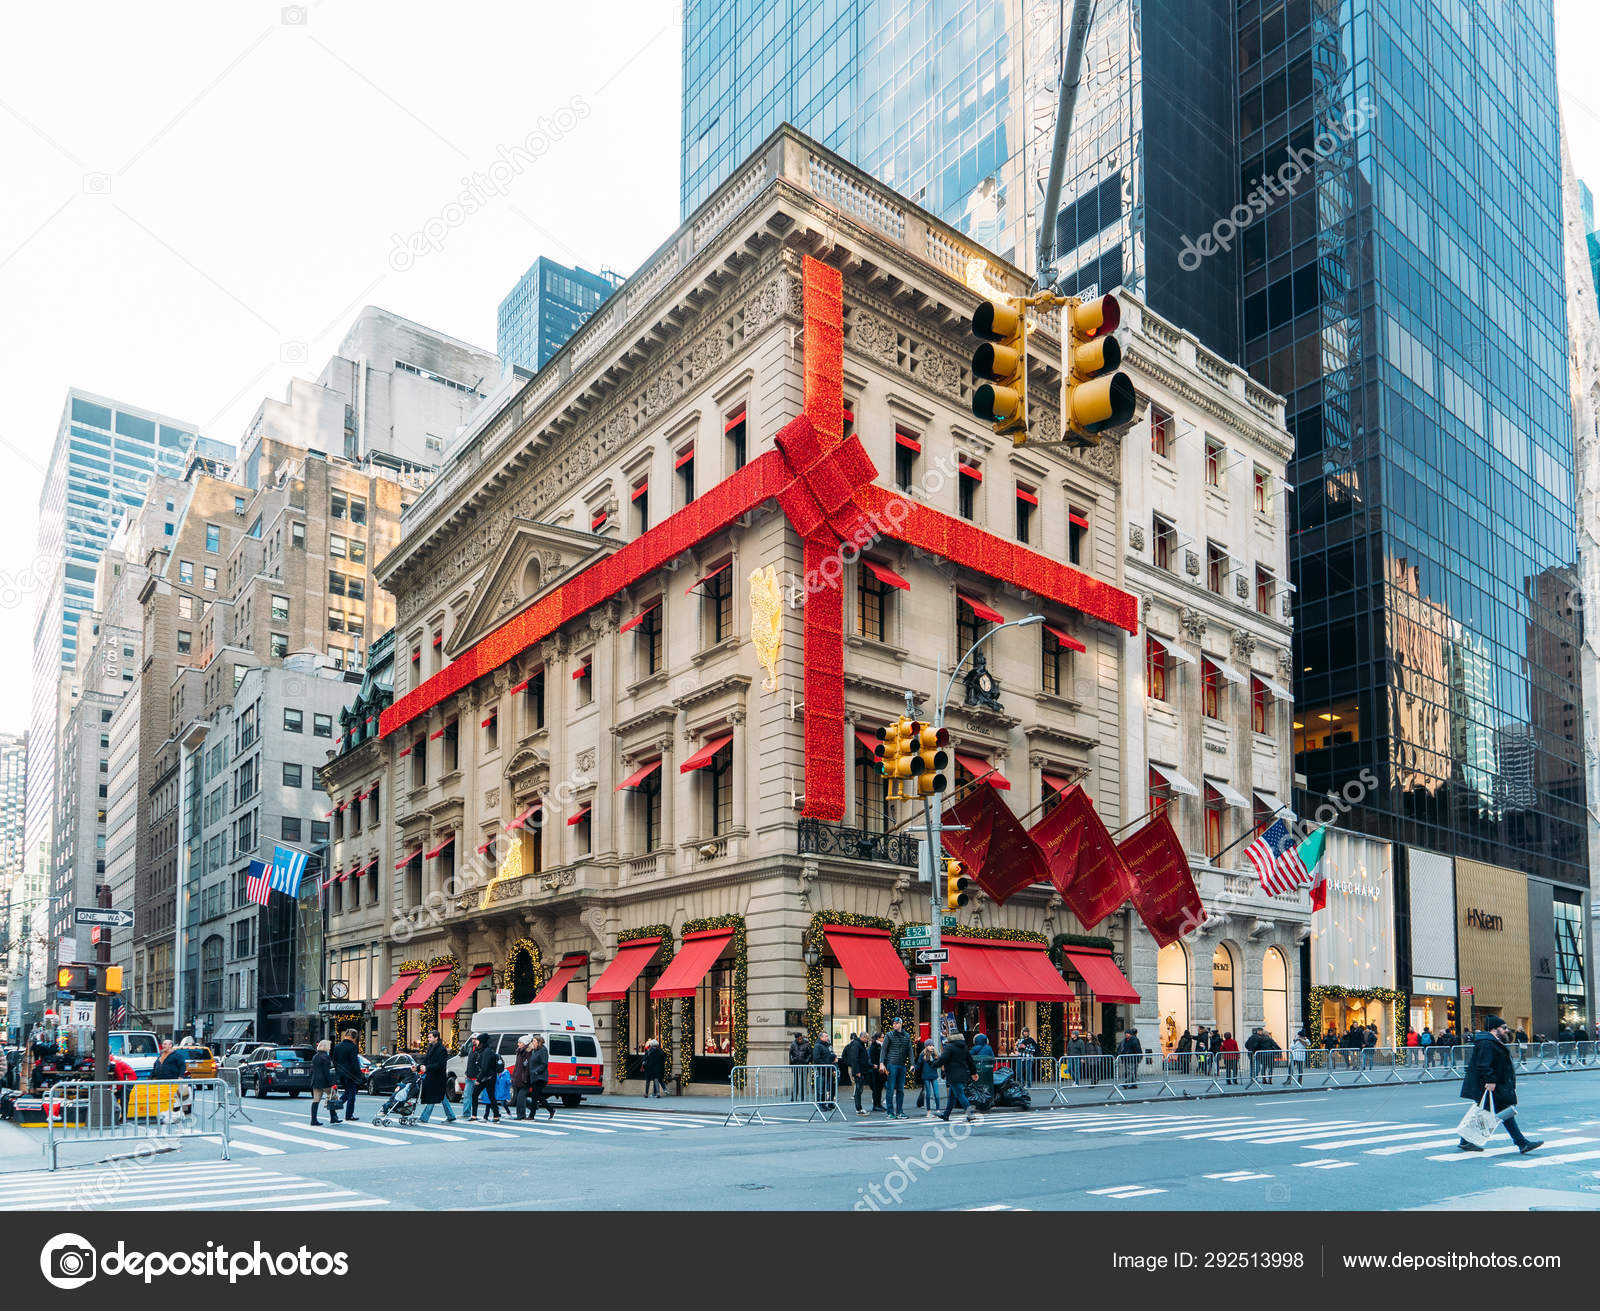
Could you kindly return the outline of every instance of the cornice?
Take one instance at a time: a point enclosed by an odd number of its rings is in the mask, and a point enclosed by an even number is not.
[[[1123,359],[1135,372],[1160,383],[1172,393],[1236,433],[1252,440],[1267,454],[1286,465],[1292,457],[1293,447],[1286,433],[1267,424],[1230,394],[1221,392],[1210,385],[1197,381],[1169,358],[1153,352],[1139,338],[1133,338]],[[1222,395],[1228,397],[1226,405],[1221,399]]]

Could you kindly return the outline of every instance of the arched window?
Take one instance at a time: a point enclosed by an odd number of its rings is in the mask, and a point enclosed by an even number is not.
[[[1158,955],[1157,998],[1159,1041],[1163,1051],[1170,1051],[1183,1031],[1190,1027],[1189,994],[1189,963],[1188,954],[1182,943],[1173,943],[1161,949]]]
[[[1262,979],[1264,1024],[1269,1034],[1283,1047],[1287,1048],[1289,1033],[1288,980],[1287,964],[1281,949],[1271,946],[1264,954],[1262,962]]]

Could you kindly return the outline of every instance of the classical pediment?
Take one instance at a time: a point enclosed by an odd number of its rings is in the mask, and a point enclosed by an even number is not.
[[[530,605],[575,571],[584,568],[620,547],[621,541],[521,518],[513,518],[460,623],[448,637],[446,649],[451,659]]]

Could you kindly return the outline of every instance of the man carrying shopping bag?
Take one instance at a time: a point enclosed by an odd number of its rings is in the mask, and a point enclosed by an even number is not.
[[[1542,1140],[1529,1139],[1522,1132],[1516,1118],[1515,1070],[1507,1045],[1511,1032],[1503,1019],[1491,1014],[1486,1018],[1484,1030],[1476,1034],[1459,1096],[1475,1104],[1466,1112],[1458,1129],[1460,1136],[1459,1149],[1465,1151],[1483,1151],[1497,1121],[1503,1124],[1522,1155],[1542,1146]]]

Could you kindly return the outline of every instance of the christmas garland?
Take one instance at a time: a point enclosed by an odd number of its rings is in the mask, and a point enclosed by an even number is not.
[[[1404,1025],[1406,1021],[1405,1008],[1407,994],[1398,990],[1384,987],[1360,988],[1346,988],[1334,985],[1312,985],[1309,996],[1309,1013],[1306,1017],[1306,1029],[1311,1046],[1320,1046],[1322,1031],[1322,1007],[1325,1000],[1381,1001],[1392,1005],[1392,1025],[1391,1046],[1398,1048],[1403,1046]]]
[[[438,1027],[442,988],[434,991],[418,1012],[420,1024],[419,1039]],[[431,970],[436,967],[450,966],[451,972],[447,983],[450,997],[461,987],[460,966],[453,956],[437,956],[429,962],[427,968]],[[459,1022],[452,1016],[451,1050],[458,1048]]]
[[[821,958],[826,948],[824,926],[855,927],[894,931],[896,926],[887,918],[825,909],[815,913],[812,917],[805,936],[806,949],[816,951],[818,963],[807,966],[804,1023],[809,1039],[814,1043],[821,1032],[823,997],[823,967]],[[885,1009],[893,999],[882,999]]]
[[[409,1027],[410,1013],[404,1008],[403,1001],[398,999],[394,1007],[394,1051],[398,1052],[410,1050],[409,1037]],[[415,970],[421,978],[428,968],[427,962],[420,959],[411,959],[401,962],[396,971],[397,974]]]
[[[516,956],[520,950],[529,956],[533,968],[535,992],[542,988],[544,980],[541,949],[530,939],[522,937],[517,939],[511,944],[501,970],[500,987],[510,994],[513,987]]]
[[[748,978],[748,958],[747,937],[744,916],[734,914],[687,921],[680,928],[680,936],[707,930],[731,928],[735,930],[733,938],[734,955],[733,1042],[732,1062],[735,1067],[746,1063],[748,1042],[747,988]],[[681,1086],[689,1082],[695,1043],[695,997],[682,998],[679,1015],[682,1067],[678,1077]]]
[[[624,1076],[630,1040],[631,989],[613,1004],[616,1053],[614,1067],[619,1084]],[[665,923],[618,931],[618,947],[627,941],[657,936],[660,940],[659,955],[663,966],[673,958],[674,949],[670,926]],[[671,1078],[674,1062],[674,1055],[671,1040],[671,999],[662,998],[655,1001],[656,1012],[654,1030],[663,1049],[666,1074]]]

